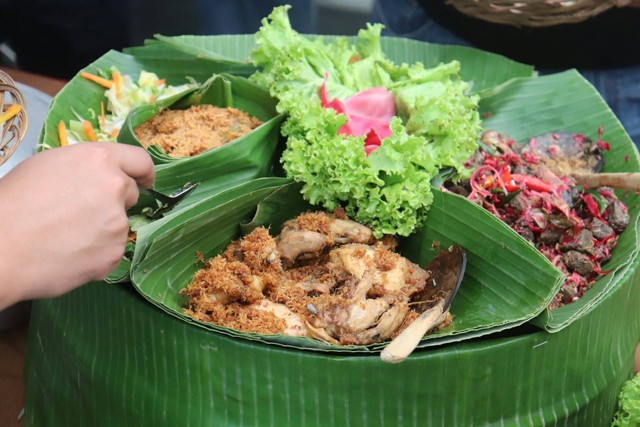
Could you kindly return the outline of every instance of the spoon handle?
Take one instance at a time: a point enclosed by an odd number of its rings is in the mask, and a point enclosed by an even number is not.
[[[586,185],[589,187],[595,188],[605,186],[621,189],[636,191],[640,191],[640,173],[577,173],[572,175],[578,184]]]
[[[389,363],[399,363],[405,360],[411,354],[425,334],[430,330],[442,322],[443,318],[444,299],[440,299],[436,305],[420,314],[413,322],[385,347],[380,356],[383,361]]]

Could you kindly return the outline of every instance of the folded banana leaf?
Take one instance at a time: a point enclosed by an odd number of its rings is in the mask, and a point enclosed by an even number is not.
[[[128,115],[118,136],[118,141],[132,145],[143,146],[134,133],[137,127],[166,109],[187,109],[193,106],[202,105],[211,105],[222,108],[236,108],[262,121],[261,129],[254,130],[254,135],[247,135],[225,145],[241,145],[247,141],[258,141],[263,143],[262,138],[269,133],[272,128],[276,128],[281,119],[275,109],[276,101],[268,95],[267,91],[243,78],[231,75],[221,74],[215,74],[197,88],[175,96],[164,98],[158,101],[135,108]],[[175,162],[180,160],[169,155],[157,146],[153,145],[147,148],[156,165]],[[193,156],[200,158],[215,157],[215,149]],[[272,148],[277,139],[277,133],[275,137],[270,139]],[[252,147],[242,147],[249,152]]]
[[[174,158],[170,156],[157,146],[151,146],[148,150],[156,165],[156,180],[154,186],[158,191],[171,192],[179,188],[187,182],[199,182],[198,187],[174,209],[181,209],[199,201],[217,192],[254,178],[270,175],[279,138],[279,125],[284,117],[275,111],[275,100],[264,90],[244,78],[225,74],[212,76],[195,91],[187,93],[183,96],[164,99],[156,103],[145,105],[132,110],[126,119],[118,138],[120,142],[141,146],[133,131],[136,127],[165,109],[184,109],[196,105],[210,104],[219,107],[233,107],[261,120],[263,124],[245,135],[218,148],[209,150],[192,157]]]
[[[563,275],[547,259],[495,217],[481,208],[456,195],[436,190],[436,197],[426,225],[401,246],[400,253],[424,267],[441,249],[453,244],[463,245],[468,255],[467,273],[451,309],[454,319],[451,325],[425,337],[421,346],[428,346],[430,340],[438,339],[437,344],[459,341],[516,326],[535,317],[548,305],[563,281]],[[291,183],[276,187],[263,185],[277,181],[262,179],[240,185],[140,229],[131,274],[133,284],[146,298],[166,311],[194,325],[232,336],[298,348],[340,352],[363,352],[380,350],[384,343],[367,346],[339,346],[307,338],[248,333],[194,320],[183,313],[184,298],[178,292],[189,283],[196,270],[196,252],[210,258],[223,251],[228,243],[259,225],[267,226],[275,235],[283,222],[311,208],[302,198],[299,184]]]
[[[611,150],[604,152],[604,172],[636,172],[640,170],[640,158],[637,150],[618,120],[592,85],[576,71],[572,70],[557,74],[530,79],[517,79],[497,88],[483,97],[480,103],[481,112],[486,118],[483,124],[484,128],[504,132],[519,141],[525,142],[532,137],[546,132],[563,131],[582,133],[595,141],[598,137],[598,129],[603,128],[603,139],[611,144]],[[630,224],[620,237],[611,260],[602,267],[610,273],[603,277],[579,300],[553,310],[547,309],[531,323],[554,332],[566,327],[592,308],[613,289],[620,285],[620,278],[630,266],[630,260],[634,259],[639,248],[638,219],[640,212],[640,199],[638,195],[628,192],[618,192],[618,196],[629,207]]]
[[[169,59],[174,66],[171,69],[169,75],[173,75],[174,70],[183,70],[187,67],[196,70],[200,69],[207,70],[212,66],[211,62],[216,63],[216,68],[218,73],[227,73],[235,75],[248,77],[255,72],[255,67],[251,64],[234,61],[230,61],[219,57],[209,55],[205,56],[199,56],[188,53],[182,52],[178,46],[175,46],[170,43],[161,43],[156,40],[146,40],[144,46],[140,46],[125,48],[122,52],[134,56],[147,69],[165,68]]]
[[[199,252],[206,256],[224,249],[228,243],[237,237],[242,223],[250,220],[254,214],[258,203],[270,194],[291,182],[285,178],[272,177],[255,179],[229,188],[184,209],[172,212],[164,217],[138,229],[137,241],[132,262],[131,275],[132,281],[138,289],[145,288],[143,294],[155,303],[173,299],[177,301],[180,288],[176,288],[173,282],[177,280],[189,280],[196,268],[194,255]],[[168,256],[163,248],[166,244],[181,250]],[[214,224],[209,229],[200,224]],[[155,241],[163,242],[154,246]]]
[[[380,40],[382,48],[388,58],[397,63],[412,63],[420,61],[427,67],[431,67],[454,60],[461,62],[461,78],[472,83],[472,92],[478,92],[494,87],[514,78],[533,76],[534,70],[532,66],[516,62],[505,57],[471,48],[461,46],[433,44],[402,38],[384,37]],[[202,36],[191,35],[171,36],[155,35],[156,39],[169,48],[177,49],[181,52],[208,59],[212,61],[220,61],[221,66],[235,60],[239,64],[246,64],[250,62],[249,58],[251,50],[255,47],[255,35],[236,35]],[[321,36],[328,42],[337,38],[343,38],[353,42],[357,38],[351,37]]]
[[[202,61],[195,57],[182,55],[181,60],[176,60],[175,50],[165,48],[155,49],[160,56],[159,50],[165,57],[151,60],[143,53],[136,51],[140,58],[135,56],[114,51],[108,52],[81,70],[58,94],[52,102],[39,138],[39,149],[59,146],[59,141],[57,127],[61,119],[65,122],[79,114],[93,123],[96,128],[97,118],[100,113],[100,102],[104,100],[104,88],[79,76],[80,72],[87,71],[96,74],[109,69],[114,65],[122,74],[136,76],[143,70],[156,73],[160,78],[166,79],[168,84],[177,85],[194,82],[203,83],[214,74],[236,70],[223,63],[211,61]],[[153,47],[149,47],[149,52],[154,51]]]
[[[569,71],[551,76],[531,78],[532,68],[496,55],[486,54],[479,62],[477,50],[456,46],[434,45],[406,39],[382,38],[382,45],[389,58],[397,62],[422,61],[428,66],[455,59],[461,63],[461,78],[473,82],[473,91],[481,95],[481,112],[485,118],[483,128],[505,132],[522,142],[531,137],[549,131],[570,131],[596,138],[598,130],[602,125],[605,131],[605,138],[611,143],[612,151],[605,153],[605,171],[632,172],[640,170],[638,153],[633,143],[595,88],[575,71]],[[578,318],[620,282],[615,279],[617,270],[626,268],[638,249],[638,232],[636,220],[640,214],[638,195],[620,193],[620,197],[630,208],[631,224],[620,238],[612,259],[605,267],[611,274],[603,277],[581,300],[552,311],[546,309],[533,323],[550,331],[557,331],[567,326]],[[254,36],[233,37],[234,43],[229,44],[228,36],[187,36],[159,37],[160,42],[180,47],[181,51],[196,54],[212,52],[209,56],[246,61],[254,44]]]

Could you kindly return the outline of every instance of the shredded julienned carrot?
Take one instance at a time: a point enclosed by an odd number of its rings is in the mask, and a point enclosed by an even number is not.
[[[116,137],[118,136],[119,132],[119,130],[117,129],[113,129],[111,132],[111,136],[115,138]]]
[[[105,116],[105,108],[104,103],[102,100],[100,104],[101,110],[101,114],[98,118],[101,125],[102,126],[104,127],[106,125]]]
[[[123,78],[121,74],[115,71],[112,74],[112,78],[115,85],[115,93],[116,97],[119,97],[121,93],[123,88],[124,82]]]
[[[60,146],[63,147],[68,145],[68,140],[67,131],[63,121],[61,120],[58,125],[58,130]]]
[[[157,80],[155,83],[156,86],[160,86],[165,85],[166,81],[166,79],[159,79],[161,80]]]
[[[0,114],[0,124],[1,124],[11,119],[17,115],[21,110],[21,106],[17,104],[11,104],[5,111]]]
[[[156,99],[156,95],[154,94],[153,94],[148,98],[147,102],[149,103],[153,103]]]
[[[89,121],[85,120],[82,124],[85,135],[87,136],[88,140],[94,142],[98,140],[98,139],[93,129],[92,125]]]
[[[114,84],[112,80],[108,80],[97,75],[86,72],[81,72],[80,75],[84,78],[91,81],[101,85],[102,86],[106,88],[111,88]]]

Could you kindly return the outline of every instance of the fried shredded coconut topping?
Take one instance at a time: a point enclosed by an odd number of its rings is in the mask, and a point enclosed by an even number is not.
[[[195,319],[242,331],[261,333],[311,337],[335,344],[357,344],[364,345],[393,338],[419,315],[412,308],[412,296],[423,290],[429,278],[429,273],[393,251],[396,245],[395,239],[388,236],[380,240],[374,239],[371,229],[346,218],[343,212],[339,211],[332,215],[321,212],[305,213],[285,223],[279,236],[273,238],[265,228],[259,227],[243,238],[231,243],[223,253],[207,261],[205,267],[197,272],[188,286],[180,294],[187,297],[185,312]],[[452,317],[448,314],[440,327],[450,323]]]
[[[240,137],[250,132],[263,123],[258,119],[250,116],[244,112],[233,108],[221,108],[210,105],[204,104],[184,110],[166,110],[137,127],[134,131],[136,136],[143,146],[157,145],[172,157],[194,156],[210,149],[219,147]]]

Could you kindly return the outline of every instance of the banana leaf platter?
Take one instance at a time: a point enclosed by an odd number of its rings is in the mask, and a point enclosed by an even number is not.
[[[418,351],[400,365],[385,364],[375,355],[307,352],[230,337],[191,325],[158,309],[129,286],[92,283],[59,299],[38,301],[34,304],[25,364],[26,398],[23,422],[25,426],[50,425],[55,426],[84,425],[108,426],[133,425],[291,426],[333,426],[526,425],[609,426],[621,386],[632,375],[634,354],[640,329],[638,317],[629,315],[640,302],[640,276],[634,267],[620,279],[624,286],[616,287],[595,308],[556,334],[524,327],[482,338]]]
[[[382,38],[382,44],[391,59],[399,63],[421,61],[432,66],[445,61],[456,59],[462,63],[461,75],[473,83],[472,89],[481,96],[480,111],[484,118],[483,128],[503,132],[522,142],[545,132],[568,131],[584,134],[595,140],[599,128],[606,129],[606,138],[612,142],[612,150],[605,153],[605,171],[632,172],[640,170],[640,158],[637,150],[618,120],[592,85],[574,70],[549,76],[532,76],[532,69],[527,66],[485,53],[487,62],[500,61],[496,74],[487,73],[487,70],[473,62],[476,52],[465,47],[432,45],[406,39]],[[230,50],[224,40],[229,36],[179,36],[173,37],[157,36],[158,41],[186,53],[203,56],[209,56],[213,59],[246,63],[254,42],[252,36],[237,36]],[[552,311],[546,309],[532,323],[552,332],[567,326],[593,305],[616,285],[615,274],[611,274],[600,279],[585,298]],[[639,200],[637,195],[626,193],[619,196],[628,205],[631,224],[621,237],[618,246],[606,267],[612,273],[620,269],[628,268],[629,262],[638,249],[637,219],[640,214]]]
[[[640,318],[634,309],[640,302],[638,223],[640,205],[636,194],[619,193],[632,219],[605,269],[610,270],[581,300],[551,311],[546,308],[562,281],[562,273],[503,223],[459,196],[434,189],[434,204],[423,227],[400,243],[399,252],[422,265],[435,256],[434,245],[462,244],[470,255],[467,273],[451,309],[455,319],[450,327],[423,339],[418,350],[400,365],[384,364],[379,357],[380,346],[337,348],[310,340],[240,333],[191,320],[182,314],[178,292],[195,270],[195,251],[212,257],[234,239],[261,224],[274,228],[296,213],[309,208],[289,180],[275,176],[277,149],[261,155],[274,163],[264,177],[244,176],[213,189],[160,219],[140,228],[131,267],[131,284],[91,283],[61,298],[34,302],[27,355],[25,425],[129,425],[310,426],[552,425],[599,426],[610,424],[619,390],[632,373],[634,354],[640,335]],[[528,66],[478,50],[383,37],[382,48],[394,62],[423,61],[427,66],[454,59],[461,62],[463,78],[473,83],[473,91],[479,95],[484,128],[505,132],[521,142],[539,133],[562,130],[580,132],[593,139],[601,125],[613,149],[605,154],[605,171],[632,172],[640,170],[640,157],[630,138],[595,89],[575,71],[540,77]],[[87,68],[91,70],[117,65],[123,72],[153,71],[175,84],[194,79],[202,84],[214,74],[227,73],[245,77],[253,72],[247,58],[255,43],[252,35],[160,37],[124,53],[110,52]],[[91,110],[102,91],[76,77],[55,99],[40,140],[55,142],[55,125],[73,110]],[[174,175],[166,190],[193,179],[186,170]],[[174,162],[156,165],[159,175]]]
[[[421,346],[428,346],[431,339],[438,339],[438,343],[457,341],[516,326],[533,318],[543,310],[557,292],[564,276],[541,254],[509,230],[507,226],[489,213],[460,197],[446,192],[437,192],[431,214],[423,230],[419,230],[413,238],[415,244],[406,246],[399,252],[424,267],[433,256],[430,250],[434,242],[446,247],[455,243],[467,249],[467,274],[451,310],[454,320],[449,326],[425,337]],[[186,286],[197,269],[195,253],[211,258],[221,252],[231,240],[239,238],[241,233],[260,225],[277,232],[283,222],[304,211],[312,209],[300,196],[300,185],[292,183],[273,187],[273,178],[262,178],[230,189],[206,200],[140,229],[131,271],[131,279],[135,287],[150,301],[169,313],[195,325],[232,336],[282,345],[300,349],[317,349],[329,352],[363,352],[380,350],[385,343],[368,346],[340,346],[306,338],[246,333],[194,320],[183,313],[184,300],[177,292]],[[492,266],[495,253],[509,251],[509,261],[507,265]],[[486,241],[482,247],[474,246],[476,241]],[[469,216],[474,216],[475,222],[464,221]],[[248,217],[254,211],[256,217]]]

